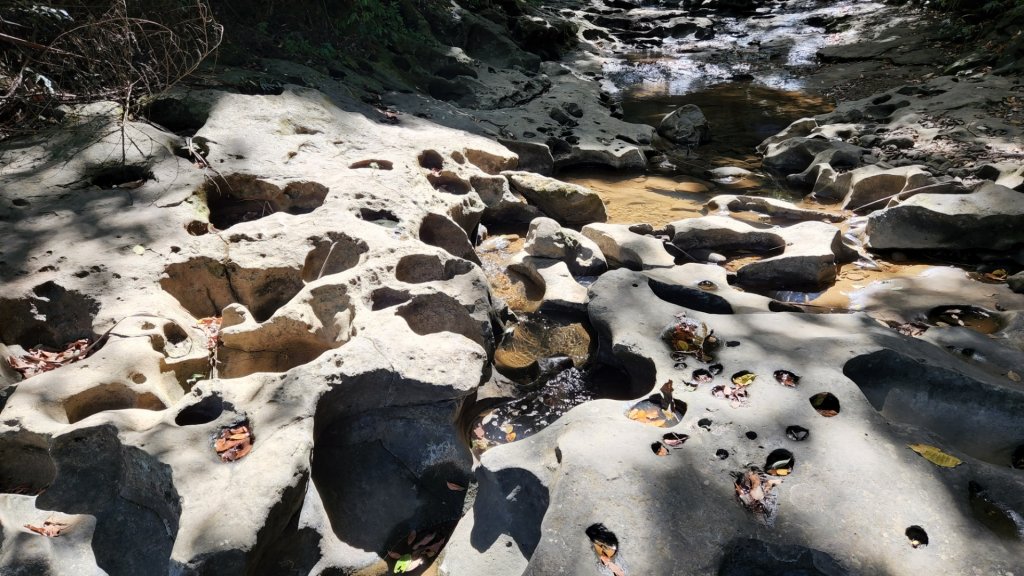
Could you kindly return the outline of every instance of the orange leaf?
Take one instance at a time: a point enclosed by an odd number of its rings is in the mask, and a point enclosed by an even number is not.
[[[447,486],[450,490],[459,492],[464,491],[467,489],[465,487],[453,482],[449,481],[448,480],[447,485]]]

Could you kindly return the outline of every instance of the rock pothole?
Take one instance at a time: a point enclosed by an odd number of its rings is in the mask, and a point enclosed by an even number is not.
[[[490,349],[489,340],[490,326],[488,322],[482,322],[473,318],[464,306],[452,297],[441,293],[415,295],[410,301],[396,310],[396,315],[402,317],[416,334],[425,335],[441,332],[451,332],[462,335],[478,344],[485,350]]]
[[[302,280],[306,282],[312,282],[324,276],[340,273],[350,269],[359,264],[362,255],[369,250],[368,245],[363,240],[354,238],[340,232],[329,232],[325,237],[311,238],[308,242],[314,247],[307,255],[301,273]]]
[[[401,258],[395,267],[395,278],[401,282],[413,284],[428,282],[450,280],[456,276],[470,272],[474,267],[470,262],[460,259],[448,259],[443,262],[437,255],[423,254],[410,254]]]
[[[387,209],[379,208],[363,207],[358,210],[357,215],[362,220],[388,228],[395,228],[401,221],[395,213]]]
[[[303,288],[302,269],[287,267],[248,268],[230,261],[225,264],[213,258],[203,256],[168,265],[159,281],[162,288],[177,299],[186,310],[197,318],[220,316],[222,311],[227,305],[237,302],[249,309],[257,322],[265,321],[278,309],[293,298]]]
[[[836,396],[828,392],[823,392],[813,395],[809,400],[811,405],[822,417],[833,417],[839,414],[840,410],[840,402]]]
[[[179,426],[190,426],[206,424],[212,422],[221,416],[224,411],[231,408],[230,404],[224,402],[221,396],[217,394],[212,394],[202,398],[197,402],[185,407],[179,411],[175,418],[175,424]]]
[[[69,290],[51,280],[34,287],[27,297],[14,299],[0,298],[0,342],[9,345],[18,345],[26,349],[41,347],[62,351],[67,343],[83,338],[93,339],[96,335],[92,327],[93,321],[99,309],[99,303],[92,297],[73,290]]]
[[[147,105],[143,113],[149,120],[179,135],[190,136],[199,131],[206,123],[209,117],[211,106],[208,102],[186,98],[167,97],[155,99]]]
[[[94,168],[90,181],[91,185],[104,189],[109,189],[122,187],[127,188],[134,188],[149,180],[154,178],[153,172],[148,165],[117,164]]]
[[[393,162],[389,160],[377,159],[366,159],[364,160],[357,161],[349,165],[349,169],[362,169],[385,170],[393,170]]]
[[[929,538],[927,532],[920,526],[916,525],[912,525],[905,530],[905,534],[914,549],[925,547],[929,544]]]
[[[64,400],[63,405],[69,423],[75,423],[88,417],[101,412],[134,408],[158,411],[166,408],[163,402],[151,393],[147,392],[140,393],[121,383],[109,383],[99,385],[71,396]]]
[[[975,379],[963,373],[927,363],[892,350],[885,349],[853,358],[844,365],[843,371],[861,390],[872,407],[889,421],[922,428],[932,433],[948,445],[975,458],[1000,466],[1011,466],[1013,449],[1021,442],[1020,415],[1024,409],[1024,392],[1016,388],[997,387]]]
[[[409,547],[431,532],[445,541],[462,513],[467,492],[448,488],[448,482],[468,487],[472,460],[469,451],[458,439],[452,424],[457,407],[455,401],[428,405],[384,408],[355,414],[341,412],[346,394],[339,390],[323,396],[317,409],[311,477],[325,507],[331,530],[346,544],[375,552],[385,559],[390,551],[401,550],[400,542],[406,542],[414,532]],[[422,446],[432,446],[431,450],[423,451]]]
[[[453,255],[475,263],[479,263],[479,259],[474,250],[465,231],[449,218],[445,216],[429,212],[423,219],[419,229],[419,239],[427,244],[441,248]]]
[[[8,494],[37,495],[51,485],[56,475],[56,467],[48,452],[47,439],[40,435],[28,432],[20,431],[0,434],[0,493]]]
[[[992,334],[1003,328],[1004,323],[999,313],[969,305],[945,305],[933,308],[927,312],[927,318],[929,323],[936,326],[958,326],[967,328],[983,334]]]
[[[225,176],[219,176],[207,181],[196,193],[206,201],[209,212],[210,224],[221,230],[225,230],[237,224],[252,221],[280,212],[296,215],[309,213],[322,205],[326,198],[329,188],[314,181],[293,181],[282,186],[249,174],[232,174]]]

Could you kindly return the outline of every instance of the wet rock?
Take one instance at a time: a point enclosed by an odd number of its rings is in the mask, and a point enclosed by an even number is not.
[[[594,222],[604,222],[607,218],[603,202],[597,194],[584,187],[528,172],[507,171],[502,173],[509,181],[513,190],[521,194],[532,203],[536,205],[548,216],[564,224],[571,226],[581,226]]]
[[[899,204],[874,213],[868,219],[866,230],[869,248],[878,250],[901,249],[963,249],[982,248],[998,250],[1010,249],[1024,242],[1024,194],[989,182],[968,194],[918,194]]]
[[[706,117],[697,105],[685,104],[667,115],[658,126],[658,133],[669,140],[687,146],[697,146],[710,140],[710,127]]]
[[[1019,272],[1012,275],[1007,278],[1007,283],[1011,290],[1017,293],[1024,293],[1024,272]]]
[[[623,267],[633,270],[643,270],[653,268],[670,267],[675,264],[675,259],[665,248],[662,241],[653,237],[632,232],[627,225],[607,224],[591,224],[583,227],[582,234],[596,244],[607,260],[610,267]]]
[[[529,255],[542,258],[549,258],[564,261],[573,275],[582,276],[595,276],[607,270],[607,264],[599,247],[591,240],[579,232],[559,226],[557,222],[549,218],[540,217],[531,222],[524,249]]]

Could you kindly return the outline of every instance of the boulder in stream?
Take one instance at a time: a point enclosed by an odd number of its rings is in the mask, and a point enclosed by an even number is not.
[[[693,104],[684,104],[666,116],[661,122],[657,130],[660,135],[676,143],[691,147],[710,141],[710,127],[707,119],[699,107]]]
[[[978,249],[1007,250],[1024,244],[1024,193],[992,183],[986,183],[973,192],[966,194],[918,194],[899,204],[871,214],[866,225],[867,246],[876,250],[915,249]]]
[[[587,188],[530,172],[518,171],[507,171],[502,173],[508,180],[514,191],[520,193],[529,201],[537,206],[548,216],[566,225],[573,226],[581,226],[595,222],[603,222],[607,220],[604,203],[598,195]]]

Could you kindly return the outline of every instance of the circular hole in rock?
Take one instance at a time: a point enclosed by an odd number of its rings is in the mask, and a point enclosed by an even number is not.
[[[723,460],[727,459],[729,456],[729,452],[725,449],[718,449],[715,454],[718,459]]]
[[[366,168],[378,170],[393,170],[393,162],[388,160],[374,159],[367,159],[365,160],[361,160],[353,163],[348,167],[351,169],[361,169]]]
[[[103,167],[98,169],[92,176],[91,181],[93,185],[103,189],[107,189],[116,188],[121,186],[128,187],[134,187],[154,178],[152,171],[147,166],[129,165],[119,165]]]
[[[557,315],[547,315],[523,314],[510,331],[506,331],[494,354],[494,363],[500,373],[514,380],[531,380],[538,377],[538,361],[544,358],[563,356],[570,358],[575,366],[582,367],[586,364],[593,350],[594,340],[587,325],[573,317]],[[402,278],[411,278],[422,277],[410,270],[404,270]]]
[[[198,193],[205,198],[210,213],[209,220],[217,229],[225,230],[237,224],[257,220],[278,212],[283,212],[294,215],[310,213],[323,204],[329,190],[326,186],[312,181],[294,181],[283,186],[245,174],[232,174],[208,180],[201,188]]]
[[[0,343],[21,346],[26,351],[35,348],[43,348],[52,352],[64,351],[74,342],[81,339],[93,340],[96,336],[92,329],[93,320],[99,309],[99,303],[91,297],[73,290],[68,290],[53,281],[49,281],[33,287],[31,295],[17,299],[8,299],[0,296]],[[99,350],[99,345],[92,350]]]
[[[756,432],[752,431],[749,431],[745,433],[746,438],[750,440],[756,440],[758,436]]]
[[[1024,443],[1015,449],[1011,456],[1011,466],[1016,469],[1020,469],[1024,470]]]
[[[655,442],[651,444],[651,449],[655,455],[660,456],[668,456],[669,452],[668,448],[664,444],[660,442]]]
[[[822,417],[832,417],[838,415],[840,411],[840,404],[838,398],[832,394],[827,392],[823,392],[814,395],[809,400],[812,406]]]
[[[717,288],[717,284],[709,280],[703,280],[698,282],[697,286],[702,290],[707,291],[716,291],[718,287]]]
[[[214,421],[224,412],[226,404],[219,395],[212,395],[203,398],[198,402],[182,409],[175,418],[175,424],[179,426],[188,426],[205,424]]]
[[[368,245],[362,240],[352,238],[343,233],[329,232],[326,237],[312,238],[309,241],[313,248],[307,255],[304,262],[301,275],[303,281],[312,282],[324,276],[340,273],[350,269],[358,265],[362,255],[368,251]]]
[[[17,207],[26,207],[30,205],[29,201],[26,200],[21,198],[17,198],[13,200],[12,199],[12,204]]]
[[[420,166],[429,170],[434,170],[439,171],[443,168],[444,162],[443,156],[438,152],[434,150],[425,150],[418,155],[418,162]]]
[[[209,231],[209,224],[206,222],[198,220],[192,220],[184,226],[188,234],[194,236],[199,236],[207,234]]]
[[[723,364],[717,363],[709,366],[708,369],[711,374],[715,376],[721,374],[724,370]]]
[[[202,256],[168,265],[160,282],[161,287],[175,298],[194,318],[219,317],[225,307],[236,302],[248,308],[257,322],[264,322],[303,289],[302,273],[314,279],[323,267],[323,262],[316,259],[316,255],[327,257],[331,241],[327,239],[325,247],[314,243],[315,248],[307,257],[307,268],[304,272],[299,267],[271,266],[263,268],[244,268],[232,261],[225,263],[213,258]],[[354,257],[336,249],[326,270],[334,270],[339,261]],[[173,334],[165,333],[171,344],[176,344],[175,338],[183,340],[188,337],[181,328],[175,328]]]
[[[801,377],[787,370],[776,370],[773,374],[778,383],[788,387],[796,387],[799,383]]]
[[[21,431],[0,435],[0,492],[5,494],[36,495],[45,490],[55,479],[56,469],[53,461],[48,452],[48,442],[43,436]]]
[[[999,314],[979,307],[967,305],[947,305],[933,308],[927,313],[928,322],[933,325],[940,326],[958,326],[965,327],[983,334],[991,334],[1000,330],[1003,326],[1003,322]]]
[[[141,384],[146,382],[147,380],[146,376],[140,373],[135,373],[130,376],[133,383],[137,384]]]
[[[662,439],[662,443],[667,446],[673,448],[680,447],[689,439],[688,435],[680,433],[671,432],[663,435]]]
[[[927,546],[929,542],[928,536],[925,530],[921,526],[913,525],[906,529],[905,534],[914,549]]]
[[[431,174],[427,175],[427,179],[435,189],[444,192],[459,195],[463,195],[469,193],[472,189],[471,184],[451,172],[446,171],[439,174]]]
[[[797,425],[792,425],[787,427],[785,431],[786,435],[790,440],[797,441],[804,441],[809,435],[809,430]]]
[[[419,283],[450,280],[456,276],[467,273],[473,269],[473,265],[469,262],[461,259],[448,259],[443,262],[440,257],[435,254],[411,254],[401,258],[395,267],[395,276],[397,280],[407,283]]]
[[[358,217],[363,220],[387,228],[395,228],[399,223],[399,218],[391,211],[383,209],[364,208],[359,208]]]
[[[194,134],[205,125],[210,113],[212,103],[189,99],[168,97],[155,99],[143,111],[146,118],[172,132],[183,135],[189,135]]]
[[[701,368],[693,371],[691,377],[691,382],[695,384],[702,384],[707,383],[712,381],[714,376],[708,369]]]
[[[793,454],[788,450],[780,448],[772,451],[766,458],[765,471],[769,474],[777,476],[785,476],[791,473],[795,465],[795,460]]]
[[[73,424],[88,417],[101,412],[129,409],[142,409],[156,411],[163,410],[167,407],[155,396],[149,392],[140,394],[120,383],[111,383],[94,387],[74,395],[66,399],[63,404],[69,424]]]
[[[627,418],[645,424],[658,427],[671,427],[679,423],[685,414],[687,407],[686,403],[673,398],[667,408],[664,397],[660,394],[656,394],[635,404],[626,412]]]
[[[703,418],[697,421],[697,426],[703,429],[710,431],[711,426],[712,424],[712,420],[707,418]]]

